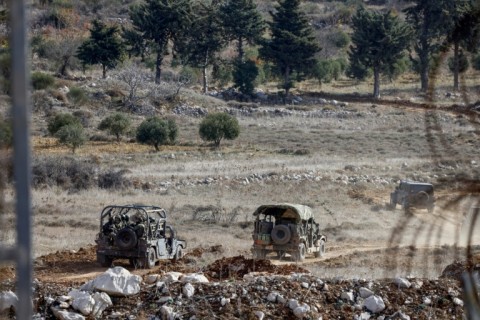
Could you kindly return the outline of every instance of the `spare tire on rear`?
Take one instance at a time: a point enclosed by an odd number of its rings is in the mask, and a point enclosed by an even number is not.
[[[280,245],[282,245],[288,243],[291,237],[291,232],[288,226],[289,225],[278,225],[273,228],[273,229],[271,233],[271,237],[274,243]]]
[[[127,250],[131,249],[136,246],[138,239],[136,234],[134,230],[128,227],[119,231],[116,237],[116,244],[120,249]]]

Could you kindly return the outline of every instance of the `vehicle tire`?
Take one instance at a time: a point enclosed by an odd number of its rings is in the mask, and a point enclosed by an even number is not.
[[[391,195],[390,198],[389,208],[390,210],[394,210],[396,207],[396,199],[394,195]]]
[[[285,251],[279,250],[277,252],[276,250],[277,258],[277,259],[281,260],[282,259],[285,257]]]
[[[271,237],[274,243],[279,245],[283,245],[289,242],[289,241],[291,237],[291,232],[288,226],[289,225],[278,225],[273,228],[273,229],[271,233]]]
[[[130,266],[135,268],[137,263],[136,259],[132,258],[129,259],[129,264]]]
[[[429,202],[430,198],[430,196],[425,191],[421,191],[415,196],[415,200],[416,204],[417,204],[421,206],[427,206]]]
[[[112,266],[113,259],[111,257],[101,254],[97,254],[97,261],[102,267],[106,267],[108,268]]]
[[[255,249],[253,253],[253,257],[254,259],[263,260],[266,258],[266,251],[263,249]]]
[[[146,260],[144,264],[147,269],[151,269],[155,267],[156,261],[156,256],[154,248],[149,248],[147,254]]]
[[[178,261],[182,259],[183,255],[183,251],[181,246],[177,246],[177,249],[175,253],[174,260],[174,261]]]
[[[127,250],[134,248],[137,243],[138,239],[136,234],[134,230],[130,228],[127,227],[119,231],[116,237],[116,244],[120,249]]]
[[[296,262],[300,262],[304,261],[306,252],[305,246],[302,242],[301,244],[299,244],[297,251],[293,252],[292,255],[292,260]]]
[[[321,240],[319,244],[319,251],[314,253],[314,255],[316,258],[323,257],[325,253],[325,241],[323,240]]]

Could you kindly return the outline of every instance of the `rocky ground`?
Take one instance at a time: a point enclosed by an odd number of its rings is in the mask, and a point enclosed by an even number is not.
[[[34,304],[36,319],[81,319],[94,317],[108,319],[462,319],[465,315],[462,292],[459,276],[466,266],[458,262],[448,267],[439,279],[406,278],[398,277],[386,280],[330,278],[316,277],[302,265],[287,263],[277,265],[268,260],[255,260],[242,256],[221,258],[201,269],[195,268],[195,261],[204,254],[220,252],[222,248],[215,246],[206,248],[198,247],[190,251],[182,261],[175,263],[168,261],[151,270],[132,270],[127,263],[120,262],[108,272],[108,279],[116,278],[112,273],[119,272],[127,274],[125,279],[112,281],[129,288],[120,295],[104,287],[93,289],[85,284],[106,276],[105,269],[99,268],[95,260],[95,247],[91,246],[75,251],[61,251],[38,258],[35,263]],[[5,307],[9,300],[6,293],[14,289],[14,268],[2,267],[0,274],[0,305],[4,309],[3,318],[13,318],[14,311]],[[78,290],[90,297],[87,301],[92,301],[92,307],[86,308]],[[99,295],[105,298],[98,303]],[[130,276],[136,284],[129,283]]]

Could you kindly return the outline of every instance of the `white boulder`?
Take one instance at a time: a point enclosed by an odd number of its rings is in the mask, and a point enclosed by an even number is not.
[[[173,310],[172,308],[164,305],[164,306],[161,307],[160,312],[162,317],[160,318],[163,319],[168,320],[172,320],[176,319],[177,315]]]
[[[193,273],[192,274],[188,274],[181,277],[180,280],[180,281],[184,283],[188,282],[193,283],[208,283],[209,281],[203,274]]]
[[[192,297],[194,295],[195,291],[195,289],[191,283],[186,283],[182,290],[183,294],[188,298]]]
[[[295,299],[290,299],[288,302],[288,307],[292,310],[296,309],[299,305],[298,301]]]
[[[278,293],[276,292],[272,292],[267,296],[267,300],[271,302],[276,302],[277,300]]]
[[[372,290],[369,289],[364,287],[360,287],[359,291],[360,297],[364,299],[369,297],[373,295],[374,294]]]
[[[453,298],[453,303],[456,305],[463,307],[464,303],[463,300],[460,299],[456,297]]]
[[[0,292],[0,312],[4,312],[12,307],[16,308],[15,307],[18,301],[18,298],[14,292],[10,291]]]
[[[301,319],[303,319],[305,316],[310,310],[310,306],[306,304],[302,304],[293,310],[294,315],[298,318]]]
[[[161,281],[167,283],[167,284],[170,283],[174,282],[179,281],[180,277],[184,276],[183,275],[183,273],[177,272],[172,271],[165,274],[161,279]]]
[[[341,297],[341,299],[346,300],[352,302],[354,302],[354,297],[353,292],[349,291],[347,292],[342,292]]]
[[[85,320],[85,318],[83,315],[73,312],[68,311],[63,309],[59,309],[54,307],[51,307],[51,309],[55,317],[60,320]]]
[[[73,301],[72,302],[72,307],[86,316],[91,314],[92,313],[95,302],[91,295],[87,292],[75,289],[70,291],[68,295],[72,297]]]
[[[265,313],[261,311],[255,311],[254,314],[257,318],[259,320],[263,320],[265,316]]]
[[[394,283],[400,288],[409,288],[411,287],[411,283],[407,279],[399,277],[398,277],[394,279]]]
[[[144,280],[145,283],[151,285],[151,284],[155,284],[156,283],[159,276],[158,274],[149,274],[151,275],[147,275]]]
[[[93,308],[91,315],[95,317],[96,318],[100,318],[104,310],[109,307],[113,305],[109,295],[107,293],[103,292],[95,292],[92,297],[95,302]]]
[[[230,299],[228,298],[221,298],[221,301],[220,302],[222,306],[226,306],[225,305],[230,303]]]
[[[377,313],[383,311],[385,308],[385,304],[382,298],[378,296],[374,295],[372,295],[364,300],[363,305],[370,311],[374,313]]]
[[[134,295],[140,292],[140,285],[142,281],[141,277],[137,275],[132,275],[129,271],[122,267],[115,267],[107,270],[107,271],[88,283],[81,287],[80,290],[89,291],[94,291],[94,290],[108,293],[109,295],[116,296],[127,296]]]

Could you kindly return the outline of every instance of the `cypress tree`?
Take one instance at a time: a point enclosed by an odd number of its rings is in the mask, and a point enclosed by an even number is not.
[[[155,83],[159,83],[161,75],[161,67],[163,62],[164,56],[168,54],[168,47],[169,41],[174,40],[181,33],[189,27],[192,15],[191,4],[191,0],[145,0],[145,3],[132,6],[130,10],[130,17],[136,31],[141,33],[144,38],[152,43],[156,52],[155,75]]]
[[[268,23],[270,28],[271,37],[263,41],[262,47],[260,49],[260,54],[264,59],[273,63],[276,73],[281,76],[283,80],[282,87],[285,91],[285,96],[288,97],[289,91],[293,86],[292,78],[294,77],[298,80],[302,80],[305,75],[309,73],[315,64],[315,55],[320,49],[305,14],[300,8],[300,0],[279,0],[275,12],[271,12],[272,21]]]
[[[92,23],[92,27],[90,30],[91,36],[77,49],[77,58],[81,60],[84,65],[102,64],[102,74],[103,78],[106,78],[106,70],[113,68],[121,61],[124,49],[123,43],[118,35],[118,28],[114,26],[110,27],[95,19]]]
[[[360,8],[352,19],[353,30],[352,41],[352,45],[349,54],[351,66],[350,69],[350,76],[361,79],[365,77],[369,69],[373,71],[374,79],[374,87],[373,94],[374,98],[380,97],[380,74],[384,72],[389,72],[398,61],[402,59],[411,39],[412,32],[408,25],[400,21],[398,17],[389,12],[383,14],[375,11],[370,11]]]

